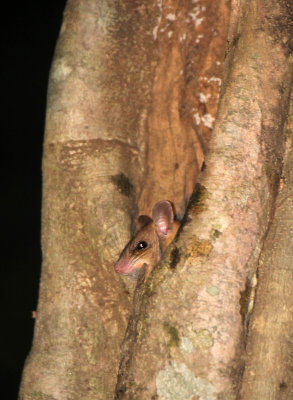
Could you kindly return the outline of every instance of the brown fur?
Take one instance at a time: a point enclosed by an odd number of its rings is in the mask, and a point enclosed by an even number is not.
[[[125,247],[119,259],[115,265],[115,271],[123,275],[126,275],[133,279],[137,279],[142,268],[146,267],[145,280],[147,280],[154,267],[160,259],[161,255],[173,240],[176,235],[180,225],[178,221],[173,221],[173,210],[170,216],[170,202],[166,201],[157,203],[154,208],[160,203],[165,203],[166,213],[167,234],[163,235],[158,231],[158,227],[154,221],[156,221],[156,212],[153,216],[154,222],[151,218],[143,216],[139,218],[139,223],[144,220],[146,221],[146,225],[142,224],[141,228]],[[160,207],[160,213],[159,217],[161,217],[161,211],[162,207]]]

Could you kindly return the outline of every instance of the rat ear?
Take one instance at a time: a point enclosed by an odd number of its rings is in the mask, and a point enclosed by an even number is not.
[[[150,217],[145,215],[142,215],[138,217],[135,233],[136,233],[140,230],[145,226],[151,222],[152,222],[152,219]]]
[[[172,206],[170,201],[158,201],[154,206],[152,212],[152,214],[158,236],[162,238],[163,237],[167,236],[170,230],[172,230],[172,226],[174,218],[174,214]]]

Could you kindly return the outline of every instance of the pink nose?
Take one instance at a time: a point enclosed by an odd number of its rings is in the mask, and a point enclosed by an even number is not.
[[[118,262],[119,263],[115,264],[114,269],[116,273],[123,274],[127,274],[129,269],[129,265],[124,263]]]
[[[115,272],[120,273],[121,269],[121,266],[118,264],[117,263],[114,267]]]

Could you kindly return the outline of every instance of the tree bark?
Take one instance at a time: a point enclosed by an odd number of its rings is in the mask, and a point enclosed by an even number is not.
[[[145,214],[149,215],[154,204],[163,199],[172,200],[179,218],[183,217],[189,199],[200,172],[216,115],[222,73],[224,52],[228,26],[229,9],[226,1],[222,0],[216,2],[209,0],[201,1],[200,5],[187,1],[179,1],[173,0],[161,5],[157,23],[153,31],[155,35],[158,55],[154,78],[152,104],[148,120],[149,133],[146,139],[147,153],[145,173],[141,194],[138,200],[139,214]]]
[[[130,399],[236,399],[239,393],[244,365],[244,332],[240,310],[240,298],[247,280],[255,272],[263,242],[273,215],[274,202],[280,180],[285,142],[283,127],[287,112],[292,69],[289,63],[290,6],[284,1],[254,0],[232,1],[227,52],[219,112],[211,143],[209,142],[216,115],[229,13],[228,3],[224,0],[180,1],[123,1],[68,0],[50,77],[43,163],[42,245],[43,261],[39,300],[33,346],[24,369],[20,393],[20,399]],[[137,214],[148,214],[157,200],[167,199],[173,201],[179,217],[183,216],[194,186],[197,181],[208,145],[209,153],[201,180],[189,203],[188,215],[179,236],[145,286],[140,279],[134,296],[132,313],[120,355],[121,346],[130,313],[134,284],[114,274],[113,265],[130,236]],[[249,363],[245,375],[253,370]],[[120,366],[117,387],[116,382],[120,358]]]
[[[273,400],[288,400],[293,398],[293,323],[292,319],[293,309],[292,287],[293,283],[293,139],[292,121],[287,132],[287,144],[282,177],[280,181],[279,192],[276,203],[274,218],[264,245],[258,269],[259,281],[254,309],[251,318],[247,347],[248,358],[245,367],[242,390],[242,400],[262,399]],[[291,102],[291,117],[293,111]]]
[[[50,76],[43,163],[42,243],[43,259],[41,283],[33,345],[24,369],[19,399],[49,398],[54,399],[112,399],[114,390],[119,360],[120,345],[125,331],[130,305],[130,297],[127,289],[113,271],[113,265],[123,245],[130,237],[131,218],[135,213],[136,191],[143,174],[143,153],[139,153],[140,140],[146,133],[146,111],[151,94],[153,68],[150,61],[154,58],[152,40],[148,34],[154,24],[154,17],[143,18],[130,2],[120,6],[120,2],[70,0],[67,5]]]
[[[253,275],[274,209],[274,202],[280,177],[285,143],[283,127],[287,114],[292,72],[289,56],[290,21],[288,16],[291,6],[282,1],[274,2],[263,0],[241,2],[241,7],[232,9],[230,40],[224,74],[224,83],[220,101],[218,115],[206,161],[207,168],[201,179],[198,193],[191,202],[188,214],[188,223],[184,225],[178,241],[172,246],[147,283],[146,287],[140,284],[135,295],[134,306],[123,347],[116,393],[117,399],[223,399],[227,400],[239,398],[244,354],[244,329],[240,312],[241,294],[244,290],[246,280]]]
[[[33,345],[24,369],[19,399],[49,398],[54,399],[112,399],[114,395],[122,339],[126,329],[134,285],[113,274],[113,265],[123,247],[129,239],[134,220],[139,210],[148,214],[156,199],[171,199],[182,216],[199,172],[215,116],[226,36],[228,8],[225,2],[203,2],[207,6],[171,1],[166,5],[156,1],[90,1],[68,0],[50,76],[43,163],[42,245],[43,259],[41,283]],[[201,33],[207,30],[207,35],[204,40]]]

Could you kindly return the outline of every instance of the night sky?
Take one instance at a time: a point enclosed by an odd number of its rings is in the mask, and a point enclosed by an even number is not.
[[[62,15],[65,5],[65,0],[53,1],[30,0],[23,2],[10,2],[9,10],[2,10],[1,65],[2,105],[2,136],[1,157],[2,182],[1,201],[2,241],[1,262],[2,275],[1,302],[2,307],[1,318],[1,385],[0,398],[10,400],[17,399],[19,384],[24,362],[32,343],[33,326],[32,311],[36,309],[38,294],[41,262],[40,241],[41,177],[41,164],[48,75],[62,19]]]

